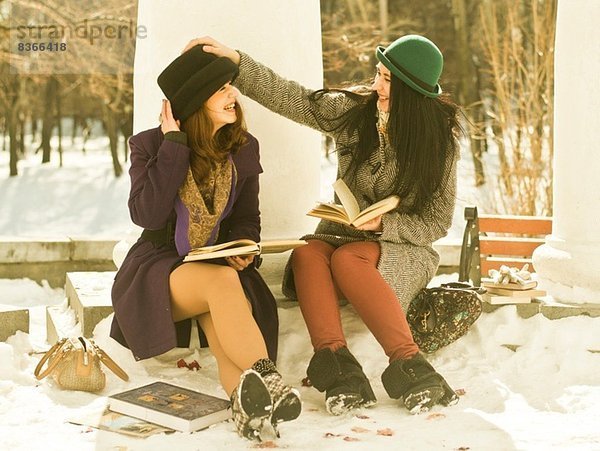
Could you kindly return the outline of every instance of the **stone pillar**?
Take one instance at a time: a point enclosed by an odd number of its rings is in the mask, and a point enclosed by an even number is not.
[[[548,290],[549,294],[561,301],[573,303],[600,303],[600,86],[598,75],[600,71],[600,28],[597,23],[600,16],[600,2],[596,0],[559,0],[558,6],[555,53],[555,67],[553,193],[553,233],[547,237],[546,242],[535,251],[533,260],[540,279],[540,285]]]
[[[321,35],[319,2],[300,0],[264,0],[257,2],[243,0],[215,1],[180,0],[176,2],[140,1],[138,8],[138,25],[147,28],[146,37],[137,39],[134,72],[134,133],[157,126],[161,100],[164,96],[156,83],[157,76],[168,63],[175,58],[191,38],[209,35],[230,46],[244,51],[284,76],[316,89],[322,87]],[[247,98],[241,98],[249,130],[260,141],[261,161],[265,173],[261,176],[261,206],[264,238],[294,238],[313,230],[315,221],[304,215],[319,197],[321,142],[321,134],[275,115]]]

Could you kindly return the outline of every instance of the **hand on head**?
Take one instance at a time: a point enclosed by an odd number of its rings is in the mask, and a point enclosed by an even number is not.
[[[233,49],[228,47],[209,36],[205,36],[203,37],[197,38],[190,41],[188,43],[181,53],[183,53],[187,51],[193,47],[197,45],[202,45],[205,52],[213,54],[219,57],[224,57],[228,58],[232,61],[238,66],[240,61],[240,56],[238,52]]]
[[[174,119],[172,111],[170,102],[163,98],[160,118],[161,129],[164,135],[165,134],[171,131],[180,131],[180,121]]]

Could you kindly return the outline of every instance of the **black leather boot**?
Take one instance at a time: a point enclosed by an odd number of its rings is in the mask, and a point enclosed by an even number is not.
[[[446,405],[455,404],[458,400],[456,394],[449,386],[445,380],[420,353],[409,359],[402,359],[391,362],[382,375],[383,386],[390,397],[396,399],[401,399],[411,414],[415,414],[427,411],[435,404],[440,403]]]
[[[326,403],[326,410],[333,415],[339,415],[357,407],[374,405],[377,400],[369,382],[359,363],[345,346],[334,352],[329,349],[323,349],[316,352],[312,358],[307,369],[307,374],[313,386],[321,392],[325,391]]]

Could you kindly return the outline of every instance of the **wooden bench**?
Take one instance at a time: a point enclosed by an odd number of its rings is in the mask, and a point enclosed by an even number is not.
[[[539,246],[545,242],[545,236],[552,232],[552,217],[492,215],[478,215],[477,207],[465,207],[464,217],[467,222],[464,232],[460,258],[459,281],[468,282],[470,278],[474,285],[480,285],[482,275],[487,276],[489,269],[498,269],[503,265],[520,268],[528,262],[531,273],[535,271],[531,259],[533,251]]]

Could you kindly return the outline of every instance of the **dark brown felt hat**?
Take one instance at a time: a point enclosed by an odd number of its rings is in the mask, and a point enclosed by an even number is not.
[[[230,59],[213,55],[202,50],[202,46],[198,45],[179,56],[166,67],[158,77],[157,82],[164,94],[170,102],[175,119],[183,121],[200,109],[206,100],[210,97],[222,86],[236,77],[238,73],[238,67]]]

